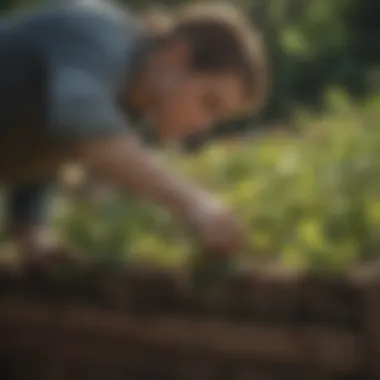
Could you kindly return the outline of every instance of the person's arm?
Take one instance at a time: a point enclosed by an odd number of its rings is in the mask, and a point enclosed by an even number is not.
[[[126,134],[124,136],[114,137],[104,139],[84,141],[76,146],[76,154],[96,175],[126,191],[128,194],[151,201],[164,207],[177,216],[183,217],[187,219],[190,217],[191,205],[201,197],[201,190],[178,173],[167,167],[135,138]],[[203,199],[207,194],[202,194]]]
[[[117,58],[124,56],[125,50],[121,47],[123,54],[118,54],[118,49],[115,45],[115,36],[99,25],[94,30],[86,32],[87,37],[82,44],[80,39],[66,41],[60,40],[60,44],[50,57],[50,68],[48,78],[48,95],[49,103],[47,119],[51,134],[82,163],[96,175],[132,195],[151,201],[164,207],[191,227],[205,249],[214,252],[234,252],[242,240],[241,230],[233,215],[209,195],[157,160],[136,138],[127,115],[117,105],[116,97],[118,88],[116,79],[119,64],[128,66]]]
[[[189,204],[194,201],[200,191],[180,176],[167,168],[151,155],[148,149],[142,146],[136,137],[127,116],[118,106],[116,100],[117,87],[115,71],[117,58],[121,56],[115,47],[115,37],[111,32],[116,32],[103,19],[92,31],[85,30],[86,39],[68,40],[61,40],[59,46],[54,46],[49,58],[50,68],[48,79],[48,121],[51,134],[96,175],[132,194],[160,204],[177,214],[183,214],[187,212]]]
[[[184,179],[178,174],[171,171],[158,161],[140,142],[131,128],[127,118],[118,108],[104,83],[96,76],[86,71],[67,65],[57,67],[50,87],[51,111],[51,119],[55,135],[71,152],[74,158],[78,160],[97,176],[133,195],[145,198],[168,208],[173,212],[181,215],[187,212],[189,204],[194,201],[200,191]]]

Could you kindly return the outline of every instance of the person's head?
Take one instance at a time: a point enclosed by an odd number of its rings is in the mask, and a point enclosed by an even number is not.
[[[267,91],[267,67],[263,45],[257,32],[243,14],[230,6],[211,3],[207,4],[191,5],[184,8],[171,20],[160,16],[158,20],[161,32],[158,36],[155,50],[151,57],[154,75],[150,78],[153,95],[149,113],[161,139],[178,140],[206,131],[216,124],[225,120],[254,112],[263,104]]]

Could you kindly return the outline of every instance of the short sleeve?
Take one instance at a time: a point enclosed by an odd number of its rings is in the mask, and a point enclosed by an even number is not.
[[[128,125],[125,115],[123,115],[117,106],[112,93],[110,86],[105,83],[98,77],[86,69],[70,65],[63,64],[54,68],[49,85],[48,104],[48,120],[49,132],[64,142],[74,142],[85,139],[108,137],[116,134],[127,133]]]
[[[112,19],[94,14],[83,13],[73,15],[69,14],[54,27],[55,35],[46,39],[44,50],[47,68],[47,131],[62,142],[75,142],[86,139],[108,137],[117,134],[128,133],[128,125],[127,116],[119,108],[117,102],[117,94],[122,82],[126,63],[127,50],[131,47],[134,41],[132,37],[126,38],[125,31],[120,24]]]

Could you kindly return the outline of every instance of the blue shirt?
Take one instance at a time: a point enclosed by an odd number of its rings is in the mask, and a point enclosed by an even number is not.
[[[130,125],[128,109],[120,105],[119,99],[120,91],[131,82],[144,46],[144,37],[140,25],[132,16],[110,5],[67,5],[52,6],[13,15],[0,22],[0,184],[16,186],[12,209],[22,217],[23,210],[37,210],[32,204],[37,198],[39,184],[53,176],[58,167],[69,158],[74,145],[80,141],[127,133]],[[32,192],[31,201],[24,201]]]

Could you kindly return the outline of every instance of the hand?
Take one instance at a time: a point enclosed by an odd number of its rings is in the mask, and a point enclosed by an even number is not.
[[[199,196],[193,203],[189,204],[189,208],[187,214],[187,220],[195,233],[198,237],[203,248],[208,254],[218,254],[229,255],[238,251],[244,245],[246,238],[245,233],[232,213],[219,202],[206,196]]]

